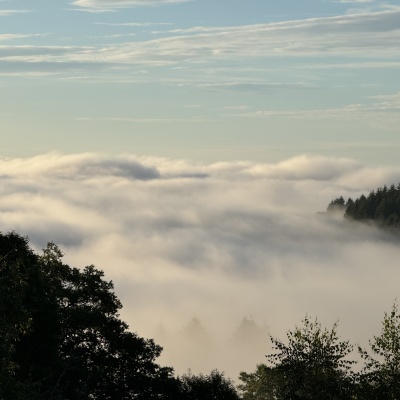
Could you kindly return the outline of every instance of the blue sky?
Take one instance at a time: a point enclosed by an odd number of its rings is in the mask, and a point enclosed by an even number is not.
[[[396,1],[284,0],[277,2],[261,0],[118,0],[22,0],[18,1],[2,0],[0,4],[0,65],[2,157],[30,156],[56,150],[66,153],[81,152],[131,153],[208,161],[241,159],[274,162],[303,153],[347,157],[370,163],[397,163],[400,145],[399,125],[400,91],[399,71],[400,61],[400,3]]]

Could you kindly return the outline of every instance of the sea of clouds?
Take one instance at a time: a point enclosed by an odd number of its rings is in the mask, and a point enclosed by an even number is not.
[[[105,271],[106,278],[114,281],[116,293],[124,305],[121,315],[139,335],[153,338],[165,348],[160,363],[173,366],[179,374],[190,368],[193,372],[207,372],[216,367],[236,379],[240,370],[252,371],[271,350],[267,333],[283,338],[307,313],[329,327],[339,318],[339,337],[366,345],[373,335],[379,334],[382,317],[399,295],[400,261],[399,239],[371,226],[347,223],[342,217],[322,214],[331,200],[339,196],[355,198],[385,184],[400,182],[400,168],[362,165],[353,160],[302,155],[276,164],[248,162],[223,162],[206,165],[183,160],[126,155],[78,154],[67,155],[52,153],[29,158],[0,159],[0,229],[4,232],[12,230],[30,238],[31,244],[39,253],[49,240],[57,243],[65,253],[65,262],[76,267],[92,264]]]

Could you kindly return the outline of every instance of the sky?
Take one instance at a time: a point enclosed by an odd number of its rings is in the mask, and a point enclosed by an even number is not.
[[[0,70],[2,143],[1,155],[7,157],[36,155],[55,150],[68,153],[87,151],[175,157],[209,162],[224,160],[252,160],[272,162],[305,153],[349,157],[369,163],[397,163],[400,140],[398,135],[400,86],[398,77],[400,32],[400,5],[398,1],[358,0],[286,0],[276,1],[254,0],[105,0],[1,0],[0,5]]]
[[[0,138],[0,231],[15,231],[27,236],[38,253],[52,240],[65,252],[65,263],[77,267],[93,264],[115,283],[115,292],[124,305],[120,315],[138,335],[155,338],[165,348],[160,362],[174,367],[178,373],[222,370],[235,380],[241,370],[252,371],[270,350],[268,333],[281,338],[308,314],[330,327],[339,319],[339,336],[364,345],[378,333],[383,316],[399,296],[398,239],[371,226],[347,223],[342,217],[320,214],[335,197],[355,198],[383,185],[399,184],[400,114],[400,1],[245,0],[0,0]]]

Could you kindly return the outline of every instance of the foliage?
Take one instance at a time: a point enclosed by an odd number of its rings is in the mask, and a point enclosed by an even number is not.
[[[255,373],[241,372],[239,378],[243,383],[238,386],[238,388],[242,395],[242,400],[274,400],[278,399],[280,389],[283,385],[282,377],[278,369],[269,367],[264,364],[258,364]]]
[[[61,399],[175,399],[179,389],[179,382],[173,377],[171,368],[161,367],[154,362],[162,350],[152,340],[144,339],[129,331],[126,323],[120,320],[118,314],[121,304],[113,292],[113,283],[103,280],[103,273],[92,266],[79,270],[62,263],[60,250],[51,242],[40,257],[28,247],[28,240],[14,233],[0,235],[0,398],[5,400]]]
[[[20,337],[24,335],[31,329],[32,321],[31,314],[26,303],[27,290],[29,283],[30,275],[25,272],[25,267],[35,260],[33,253],[29,249],[27,239],[21,237],[14,233],[10,233],[7,237],[0,235],[0,354],[0,398],[4,399],[19,398],[23,393],[33,395],[33,388],[30,383],[20,382],[14,377],[19,367],[14,357],[17,342]]]
[[[270,336],[275,352],[266,356],[271,367],[263,367],[259,366],[255,374],[242,374],[241,378],[244,383],[240,388],[244,393],[244,399],[253,400],[257,399],[267,400],[271,399],[282,400],[297,400],[308,399],[312,400],[329,399],[341,400],[352,398],[351,390],[352,386],[351,366],[355,363],[346,358],[352,350],[352,346],[346,341],[340,341],[337,334],[337,324],[334,324],[331,330],[323,329],[317,319],[313,321],[306,315],[302,327],[298,327],[287,333],[288,344]]]
[[[327,208],[327,212],[344,212],[346,209],[347,205],[345,202],[345,201],[341,195],[340,197],[335,199],[331,201]]]
[[[240,398],[232,381],[216,370],[207,375],[186,375],[176,378],[171,368],[159,366],[155,361],[162,349],[150,339],[145,339],[129,331],[127,324],[120,319],[118,313],[122,305],[113,291],[113,283],[105,280],[103,272],[92,266],[79,270],[63,263],[61,250],[51,242],[40,256],[32,251],[27,238],[13,232],[0,235],[0,400],[90,400],[132,399],[143,400],[273,400],[400,400],[400,314],[396,303],[384,316],[381,334],[370,342],[371,352],[358,348],[366,364],[359,374],[352,373],[353,362],[348,358],[352,350],[350,342],[339,340],[336,323],[331,329],[323,328],[317,319],[313,320],[306,316],[302,325],[288,332],[286,343],[270,336],[274,352],[267,355],[267,364],[258,365],[254,373],[241,373]],[[247,336],[247,328],[254,328],[251,320],[244,320],[240,331],[246,335],[236,337],[241,340]]]
[[[358,220],[376,220],[381,224],[386,226],[399,227],[400,225],[400,184],[396,188],[393,184],[390,188],[384,187],[371,192],[367,197],[362,195],[357,199],[354,202],[346,211],[346,216]]]
[[[400,184],[396,188],[393,184],[389,188],[385,186],[374,191],[370,192],[368,196],[362,195],[354,201],[349,198],[345,204],[342,196],[332,201],[328,206],[328,211],[332,211],[336,210],[343,211],[346,218],[361,221],[373,221],[382,226],[394,228],[400,228]]]
[[[390,400],[400,399],[400,316],[397,304],[395,302],[390,313],[385,313],[380,336],[375,336],[370,345],[373,355],[372,357],[366,350],[359,348],[359,352],[365,361],[365,365],[360,378],[363,395],[366,399],[375,400],[381,399]]]
[[[181,388],[181,394],[178,400],[240,400],[233,383],[230,379],[225,378],[224,374],[214,370],[208,375],[194,375],[190,373],[184,375],[180,378]]]

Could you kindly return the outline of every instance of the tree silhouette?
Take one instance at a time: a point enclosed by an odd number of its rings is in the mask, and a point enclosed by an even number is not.
[[[337,211],[343,212],[345,217],[350,220],[362,221],[371,223],[373,222],[382,227],[386,227],[394,229],[400,228],[400,184],[396,188],[393,184],[390,187],[384,186],[370,192],[368,196],[362,195],[358,198],[354,200],[350,199],[345,203],[342,197],[332,200],[327,209],[328,212]]]
[[[370,344],[372,356],[365,350],[359,347],[359,351],[365,362],[364,368],[361,374],[361,383],[363,398],[373,400],[381,400],[379,399],[394,400],[400,398],[400,316],[397,304],[395,302],[390,313],[385,313],[382,325],[382,330],[380,335],[374,337]]]
[[[260,365],[255,373],[251,374],[242,373],[240,379],[245,383],[239,387],[243,393],[243,399],[252,400],[347,400],[353,399],[351,366],[355,363],[347,358],[353,348],[349,342],[339,340],[337,333],[337,323],[329,330],[323,328],[316,318],[313,322],[307,315],[301,327],[297,327],[287,333],[288,344],[270,336],[275,352],[266,356],[269,365]]]
[[[0,399],[139,399],[143,400],[176,398],[180,384],[173,376],[171,368],[161,367],[154,362],[160,354],[162,349],[151,340],[142,338],[128,330],[128,325],[119,319],[118,311],[122,306],[113,291],[113,283],[103,280],[104,274],[92,266],[79,270],[62,263],[62,252],[51,242],[40,257],[28,247],[28,240],[14,233],[0,235],[0,311]]]

